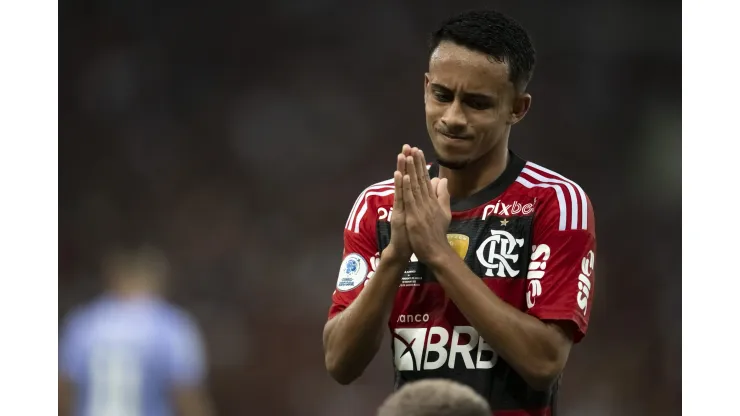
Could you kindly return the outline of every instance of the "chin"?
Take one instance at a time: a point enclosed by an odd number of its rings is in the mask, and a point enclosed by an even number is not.
[[[471,153],[468,149],[464,149],[446,146],[443,144],[440,146],[434,146],[436,161],[441,166],[453,170],[461,170],[468,166],[474,159],[470,153]]]
[[[468,166],[472,160],[471,158],[458,156],[456,157],[452,156],[444,155],[437,153],[436,158],[439,165],[452,170],[461,170]]]

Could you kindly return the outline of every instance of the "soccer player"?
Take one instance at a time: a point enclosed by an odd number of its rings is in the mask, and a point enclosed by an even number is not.
[[[163,256],[154,250],[144,249],[118,251],[107,263],[105,269],[110,284],[108,293],[70,314],[62,331],[59,349],[59,414],[86,416],[205,416],[211,414],[211,404],[204,388],[205,361],[200,334],[196,324],[182,311],[160,298],[167,266]]]
[[[450,380],[440,379],[427,379],[408,383],[387,398],[378,410],[377,416],[491,416],[491,410],[486,400],[469,387]]]
[[[525,91],[535,66],[535,53],[527,32],[511,18],[494,11],[469,11],[450,19],[432,34],[428,71],[424,79],[424,97],[427,128],[437,159],[428,166],[423,151],[404,145],[393,178],[368,187],[358,197],[345,224],[343,259],[323,335],[326,369],[341,385],[357,380],[379,349],[386,323],[391,332],[396,389],[411,381],[429,378],[446,378],[468,385],[487,399],[495,415],[551,415],[553,411],[560,379],[572,345],[586,335],[593,297],[596,244],[593,208],[581,186],[561,175],[522,158],[509,149],[510,128],[525,117],[533,98]]]

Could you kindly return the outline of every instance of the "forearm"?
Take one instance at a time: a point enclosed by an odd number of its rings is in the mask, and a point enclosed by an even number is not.
[[[72,415],[72,402],[74,394],[74,388],[72,384],[69,379],[59,374],[58,379],[58,416],[68,416]]]
[[[324,331],[324,341],[325,363],[330,374],[341,384],[348,384],[359,377],[378,351],[393,304],[395,296],[399,283],[400,276],[404,269],[407,261],[400,261],[386,257],[382,258],[372,279],[350,306],[328,322]]]
[[[209,396],[203,387],[176,387],[174,390],[174,401],[176,405],[178,416],[212,416],[214,413],[213,406]]]
[[[567,356],[562,358],[563,350],[560,346],[561,336],[557,333],[559,329],[545,323],[515,308],[500,298],[483,283],[451,249],[429,264],[446,293],[473,326],[493,349],[517,371],[532,387],[546,389],[559,373]]]

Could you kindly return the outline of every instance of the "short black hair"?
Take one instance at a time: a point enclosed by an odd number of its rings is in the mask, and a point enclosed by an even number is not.
[[[523,27],[513,19],[499,12],[491,10],[474,10],[461,13],[447,20],[436,30],[430,35],[429,50],[430,56],[442,41],[449,41],[469,49],[486,54],[496,61],[509,64],[510,80],[518,90],[524,90],[532,77],[536,60],[536,54],[529,35]]]
[[[445,379],[425,379],[408,383],[387,398],[378,410],[377,416],[491,416],[491,410],[487,401],[470,387],[454,381]]]

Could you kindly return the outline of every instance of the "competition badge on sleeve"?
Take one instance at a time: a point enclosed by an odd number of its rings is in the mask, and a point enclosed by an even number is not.
[[[337,282],[337,290],[344,292],[352,290],[359,286],[364,280],[368,272],[368,266],[363,257],[356,253],[351,253],[345,257],[341,265]]]

